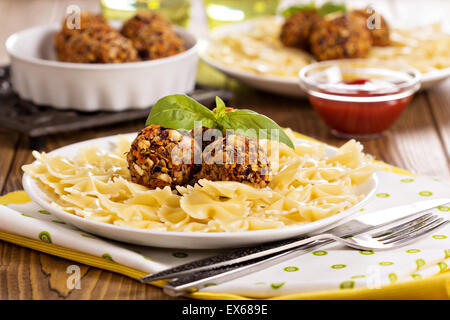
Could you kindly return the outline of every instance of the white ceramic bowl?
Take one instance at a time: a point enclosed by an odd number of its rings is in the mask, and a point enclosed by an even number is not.
[[[54,214],[57,218],[75,226],[84,231],[114,240],[129,243],[157,247],[193,249],[213,249],[239,247],[254,245],[270,241],[280,240],[311,233],[318,233],[331,228],[358,213],[363,206],[375,195],[379,179],[375,173],[369,180],[357,187],[355,191],[359,195],[363,195],[363,199],[352,207],[340,213],[314,222],[275,229],[239,232],[220,232],[214,233],[192,232],[178,232],[140,229],[103,223],[87,219],[64,211],[52,205],[52,201],[40,184],[28,174],[23,174],[23,186],[28,195],[39,205],[44,209]],[[88,147],[95,145],[104,150],[111,150],[117,141],[117,136],[111,136],[84,141],[67,146],[51,151],[50,155],[60,155],[71,158],[75,156],[80,148]],[[336,153],[336,148],[327,146],[325,155],[329,157]],[[125,136],[130,140],[135,138],[136,133],[130,133]]]
[[[114,64],[94,64],[61,62],[57,61],[53,44],[53,36],[59,29],[60,25],[32,27],[11,35],[6,42],[6,48],[11,60],[11,81],[14,89],[22,99],[28,100],[40,105],[46,105],[61,109],[75,109],[83,111],[96,111],[100,110],[117,111],[147,108],[153,104],[160,98],[167,95],[188,93],[194,89],[198,58],[197,51],[197,39],[186,30],[176,26],[176,33],[183,39],[187,50],[174,56],[149,61]]]

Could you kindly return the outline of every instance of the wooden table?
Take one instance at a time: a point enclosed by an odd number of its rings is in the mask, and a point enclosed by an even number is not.
[[[82,265],[82,289],[69,291],[66,286],[66,267],[72,262],[8,243],[0,240],[0,299],[171,299],[159,289],[114,273]],[[450,179],[450,80],[418,94],[386,136],[378,139],[362,141],[366,151],[378,159],[420,174]],[[258,91],[242,86],[238,86],[232,81],[226,81],[233,88],[235,95],[233,105],[243,108],[251,108],[272,118],[281,125],[292,129],[333,145],[340,145],[345,142],[330,135],[329,130],[305,100],[288,98]],[[71,1],[51,0],[44,1],[4,0],[0,2],[0,43],[4,41],[9,34],[32,25],[59,21]],[[21,179],[22,175],[21,166],[32,161],[31,151],[27,147],[27,139],[18,133],[0,129],[0,194],[22,189]],[[78,132],[72,132],[47,137],[46,151],[87,139],[140,130],[143,125],[143,120]],[[83,10],[99,11],[98,1],[77,1]],[[7,58],[4,48],[0,48],[0,63],[7,63]],[[389,3],[396,10],[399,1]]]

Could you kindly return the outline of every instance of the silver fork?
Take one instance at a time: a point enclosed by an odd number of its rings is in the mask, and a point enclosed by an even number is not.
[[[349,235],[342,237],[327,233],[311,237],[294,242],[296,246],[279,252],[270,254],[230,265],[215,265],[207,267],[205,266],[189,272],[181,272],[176,275],[172,274],[172,280],[164,286],[164,290],[168,295],[177,296],[197,291],[205,285],[213,283],[218,284],[252,273],[293,258],[304,252],[308,252],[324,245],[337,241],[350,247],[362,250],[377,250],[390,249],[406,245],[426,236],[442,227],[449,222],[446,218],[439,217],[437,214],[427,213],[399,225],[384,230],[376,229],[372,231],[354,236]]]
[[[430,220],[432,214],[426,213],[422,214],[395,226],[378,233],[372,233],[373,238],[367,235],[367,231],[381,230],[382,226],[359,231],[357,237],[350,238],[351,232],[336,232],[307,237],[303,237],[299,239],[289,239],[267,244],[260,245],[254,248],[243,248],[227,253],[192,262],[153,274],[147,275],[140,280],[143,282],[148,282],[165,279],[172,279],[192,273],[234,265],[252,260],[271,256],[315,242],[319,243],[338,241],[346,243],[357,248],[369,248],[384,249],[391,248],[395,245],[400,245],[400,242],[396,244],[388,242],[397,235],[400,236],[404,232],[408,232],[408,227],[413,228],[417,223],[418,227],[423,226],[423,223],[436,221],[437,216]]]
[[[363,250],[381,250],[390,249],[403,246],[425,236],[448,223],[447,219],[438,216],[437,214],[428,213],[417,218],[407,222],[382,231],[366,233],[354,236],[340,237],[333,234],[327,233],[322,234],[311,237],[305,240],[313,241],[324,240],[333,240],[353,248]]]

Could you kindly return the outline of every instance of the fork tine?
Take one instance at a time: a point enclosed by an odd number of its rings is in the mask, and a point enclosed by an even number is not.
[[[408,229],[404,229],[401,233],[397,233],[395,236],[387,238],[388,239],[380,239],[382,240],[376,239],[383,243],[387,243],[402,239],[417,232],[418,232],[423,229],[429,227],[433,225],[440,220],[439,216],[433,216],[419,223],[413,225],[409,228]]]
[[[384,230],[380,232],[371,235],[371,237],[376,238],[382,237],[384,236],[388,236],[394,233],[402,230],[409,227],[414,224],[418,221],[422,221],[425,219],[429,218],[432,214],[433,213],[427,213],[417,217],[416,217],[405,222],[401,224],[395,226],[387,230]]]
[[[396,244],[394,245],[400,244],[404,244],[411,241],[429,234],[430,233],[443,226],[449,222],[447,219],[443,218],[438,218],[430,223],[415,230],[412,233],[403,235],[403,236],[395,238],[396,239],[390,239],[389,241],[385,241],[384,244]]]
[[[398,237],[406,233],[410,233],[412,231],[416,228],[420,227],[432,220],[437,218],[434,215],[430,213],[418,218],[412,220],[397,230],[388,234],[378,236],[378,237],[375,238],[380,241],[388,240],[394,238]]]

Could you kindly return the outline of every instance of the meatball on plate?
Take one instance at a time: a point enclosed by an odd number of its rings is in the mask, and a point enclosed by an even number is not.
[[[245,84],[258,89],[279,94],[297,97],[305,97],[305,92],[300,88],[298,76],[300,69],[316,61],[342,59],[373,59],[382,61],[394,61],[417,69],[422,74],[421,88],[428,88],[450,77],[450,64],[447,59],[450,48],[450,34],[438,25],[420,26],[403,29],[397,27],[390,12],[378,12],[371,8],[347,8],[343,11],[330,12],[324,11],[319,7],[316,11],[311,4],[298,11],[291,10],[289,15],[258,18],[217,27],[210,31],[210,38],[200,42],[199,51],[201,59],[212,67]],[[342,4],[334,7],[342,9]]]
[[[184,186],[192,181],[195,168],[194,161],[195,152],[201,153],[200,147],[196,145],[195,141],[190,135],[177,130],[164,128],[158,125],[150,125],[139,132],[137,136],[131,144],[131,148],[127,155],[128,167],[133,181],[137,183],[153,189],[159,187],[169,186],[174,187],[178,185]]]
[[[309,50],[310,45],[309,41],[309,37],[312,30],[315,24],[321,19],[318,13],[314,10],[307,11],[301,11],[294,14],[291,17],[287,18],[281,29],[280,39],[285,46],[292,47],[297,47],[301,49]]]
[[[352,58],[362,58],[366,56],[371,48],[371,38],[370,33],[365,24],[365,19],[358,15],[345,14],[337,17],[328,19],[326,18],[320,20],[315,23],[310,34],[309,41],[311,51],[318,60],[330,60]]]

